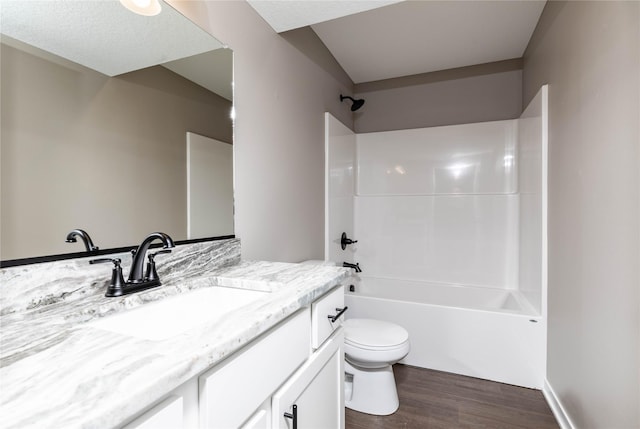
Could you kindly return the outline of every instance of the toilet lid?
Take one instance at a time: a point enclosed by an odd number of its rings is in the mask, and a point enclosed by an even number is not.
[[[348,319],[343,324],[345,336],[345,342],[366,347],[391,347],[396,346],[408,341],[409,336],[407,331],[401,326],[388,322],[370,319]]]

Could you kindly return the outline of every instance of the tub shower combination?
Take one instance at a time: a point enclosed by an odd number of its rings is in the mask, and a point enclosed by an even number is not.
[[[370,318],[393,322],[407,329],[411,342],[411,350],[402,363],[539,389],[543,387],[545,370],[546,318],[546,183],[545,178],[546,136],[546,91],[544,87],[519,119],[409,130],[355,134],[328,114],[326,123],[327,197],[325,259],[337,262],[358,263],[363,272],[352,275],[345,301],[351,318]],[[359,241],[343,250],[339,243],[342,232]]]

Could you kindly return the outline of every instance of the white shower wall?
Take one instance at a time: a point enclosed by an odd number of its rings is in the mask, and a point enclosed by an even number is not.
[[[356,134],[329,113],[325,113],[325,247],[325,260],[337,262],[352,262],[354,247],[350,246],[345,250],[340,249],[340,235],[345,232],[351,239],[354,235],[354,204],[355,178]]]
[[[547,108],[548,86],[544,85],[521,115],[518,125],[518,144],[519,218],[519,290],[534,307],[536,311],[546,317],[547,263],[546,244],[547,230],[547,210],[546,206],[547,196],[547,120],[548,115]]]
[[[502,121],[356,135],[357,161],[358,166],[354,214],[354,233],[360,243],[354,256],[367,276],[384,277],[497,288],[516,289],[518,285],[519,223],[519,206],[517,164],[518,120]]]

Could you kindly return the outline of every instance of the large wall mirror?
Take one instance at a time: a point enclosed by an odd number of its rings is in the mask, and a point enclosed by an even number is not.
[[[100,249],[119,248],[135,245],[153,231],[164,231],[177,240],[233,235],[233,199],[231,166],[221,168],[219,158],[210,168],[225,170],[225,179],[207,178],[215,181],[215,186],[199,185],[197,194],[187,192],[191,184],[187,138],[232,145],[233,132],[232,109],[232,51],[163,1],[160,15],[149,17],[137,15],[124,8],[118,0],[96,1],[46,1],[2,0],[1,19],[1,180],[0,257],[6,266],[14,260],[80,252],[84,250],[82,242],[65,243],[66,233],[77,228],[86,230]],[[189,237],[188,203],[200,202],[210,193],[221,192],[208,207],[203,223],[212,227],[194,229]],[[205,160],[204,156],[192,155],[194,159]],[[226,163],[232,163],[229,149]]]

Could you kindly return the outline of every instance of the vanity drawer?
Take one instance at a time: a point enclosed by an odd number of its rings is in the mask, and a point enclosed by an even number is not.
[[[320,347],[325,340],[338,328],[339,328],[344,320],[344,315],[342,315],[336,320],[333,323],[329,316],[336,316],[344,307],[344,286],[339,286],[334,289],[316,301],[312,304],[311,313],[312,318],[311,327],[311,343],[314,350]]]

